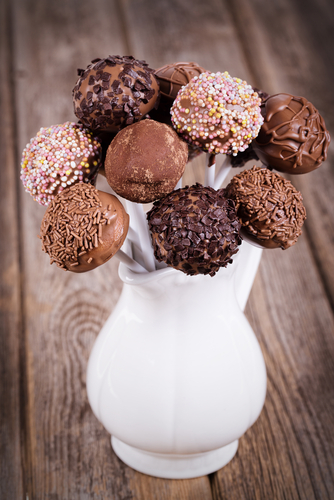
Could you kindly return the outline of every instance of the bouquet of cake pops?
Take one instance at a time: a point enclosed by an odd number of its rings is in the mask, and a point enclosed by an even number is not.
[[[103,264],[115,255],[135,272],[143,273],[170,266],[188,275],[207,274],[213,277],[219,269],[230,264],[244,238],[263,248],[288,248],[296,242],[306,217],[301,195],[288,180],[272,170],[292,174],[303,174],[316,169],[326,158],[330,139],[323,119],[308,99],[287,94],[268,95],[227,72],[212,73],[194,63],[174,63],[153,71],[145,61],[128,56],[109,56],[104,59],[94,59],[85,70],[78,70],[78,79],[73,90],[74,112],[79,121],[42,128],[22,152],[21,178],[25,188],[37,202],[47,207],[41,226],[40,235],[43,250],[49,254],[50,261],[62,269],[77,272],[89,271]],[[205,185],[182,186],[182,177],[187,163],[202,152],[206,152]],[[264,165],[247,169],[234,176],[226,188],[221,188],[230,167],[242,167],[250,160],[260,160]],[[105,175],[112,191],[108,194],[95,188],[98,173]],[[215,157],[221,154],[226,156],[219,173],[215,173]],[[146,214],[142,204],[152,202],[153,206]],[[126,252],[121,249],[126,237],[129,243]]]

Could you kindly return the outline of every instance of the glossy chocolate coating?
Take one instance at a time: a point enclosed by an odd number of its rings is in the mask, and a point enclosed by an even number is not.
[[[112,189],[119,195],[131,201],[142,203],[148,203],[164,196],[175,188],[176,184],[183,174],[188,156],[188,148],[171,127],[153,120],[146,119],[123,129],[118,133],[111,143],[108,149],[105,164],[106,177]]]
[[[96,190],[92,185],[78,184],[63,191],[52,201],[46,212],[42,221],[40,235],[44,251],[50,255],[50,263],[56,262],[57,266],[63,269],[78,273],[87,272],[107,262],[121,247],[127,234],[129,223],[129,217],[120,201],[114,195]]]
[[[322,117],[313,105],[303,97],[298,97],[288,94],[278,94],[268,97],[261,106],[264,122],[258,136],[252,143],[253,148],[257,156],[266,166],[291,174],[301,174],[309,172],[319,167],[326,158],[330,137]]]
[[[140,120],[156,105],[159,94],[159,86],[154,74],[154,70],[150,69],[145,61],[139,61],[130,56],[110,56],[104,59],[96,59],[84,70],[78,70],[79,78],[73,90],[74,112],[84,125],[92,129],[110,132],[116,132],[124,127]]]
[[[189,275],[206,274],[213,276],[221,267],[225,267],[232,262],[231,258],[238,250],[241,240],[239,236],[240,224],[238,220],[233,202],[226,198],[224,190],[215,191],[213,188],[196,185],[176,190],[160,200],[154,203],[154,207],[147,214],[149,226],[152,233],[152,241],[156,259]]]
[[[303,204],[301,193],[295,189],[291,182],[279,175],[267,169],[254,166],[251,170],[245,170],[232,178],[226,189],[227,196],[235,201],[236,210],[242,226],[242,230],[246,232],[249,238],[265,248],[279,248],[286,249],[295,244],[301,233],[301,228],[306,217],[306,212]]]
[[[156,70],[155,75],[160,85],[161,96],[168,98],[172,101],[176,98],[177,94],[182,87],[190,82],[191,79],[208,70],[206,70],[193,62],[179,62],[166,65]]]

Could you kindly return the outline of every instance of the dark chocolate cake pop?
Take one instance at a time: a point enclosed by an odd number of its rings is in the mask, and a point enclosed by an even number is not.
[[[42,221],[40,235],[44,251],[49,254],[51,264],[55,262],[62,269],[80,273],[89,271],[108,261],[121,247],[127,234],[129,223],[129,217],[119,200],[113,195],[99,191],[91,185],[81,183],[72,186],[56,196],[49,206]]]
[[[108,149],[105,164],[105,170],[108,183],[117,194],[131,201],[142,203],[152,202],[172,191],[183,174],[188,156],[187,144],[183,142],[172,128],[156,121],[147,119],[127,127],[118,133],[111,143]]]
[[[130,56],[109,56],[104,59],[94,59],[86,70],[78,69],[79,78],[73,90],[74,112],[84,125],[94,130],[98,129],[110,132],[117,132],[123,127],[134,123],[141,119],[156,105],[159,94],[159,86],[154,75],[154,70],[149,68],[145,61],[137,60]]]
[[[264,122],[258,136],[253,142],[253,148],[258,157],[266,166],[291,174],[301,174],[309,172],[319,167],[326,158],[330,137],[322,117],[313,105],[303,97],[298,97],[288,94],[278,94],[268,97],[261,106]]]
[[[234,200],[238,216],[242,224],[242,232],[245,231],[249,238],[265,248],[279,248],[286,249],[295,244],[301,233],[301,228],[306,218],[306,211],[302,201],[302,196],[287,179],[267,169],[254,166],[251,170],[245,170],[232,178],[226,189],[227,196]]]
[[[189,275],[206,274],[213,276],[221,268],[232,262],[232,257],[238,250],[241,240],[239,236],[240,224],[237,217],[233,201],[226,198],[224,190],[215,191],[213,188],[196,185],[176,190],[155,203],[147,215],[149,226],[152,233],[152,240],[156,259]]]
[[[101,145],[97,138],[92,136],[92,132],[80,124],[67,122],[63,124],[42,128],[25,148],[22,154],[21,169],[21,179],[26,191],[30,193],[39,204],[47,206],[57,194],[70,185],[80,182],[95,183],[98,171],[101,164],[101,156],[102,152]]]

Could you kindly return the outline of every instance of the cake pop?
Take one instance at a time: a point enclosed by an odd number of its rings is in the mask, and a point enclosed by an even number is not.
[[[287,179],[267,169],[254,166],[252,169],[244,171],[233,177],[231,181],[226,188],[226,193],[228,197],[234,200],[238,216],[242,225],[242,234],[246,234],[249,238],[264,248],[279,248],[286,249],[295,244],[301,233],[301,228],[306,218],[306,211],[302,201],[302,196]]]
[[[164,124],[151,120],[143,120],[124,129],[118,133],[111,143],[108,149],[105,164],[106,177],[111,188],[119,195],[131,201],[142,203],[152,202],[173,190],[184,171],[188,155],[187,145],[183,142],[172,128]]]
[[[78,273],[90,271],[108,261],[121,247],[127,234],[129,223],[129,217],[118,199],[113,195],[99,191],[94,186],[82,183],[73,185],[57,195],[50,204],[42,221],[40,235],[43,250],[50,255],[50,264],[55,263],[62,269]]]
[[[153,208],[146,214],[152,235],[152,240],[156,259],[189,275],[206,274],[214,276],[219,269],[232,262],[232,256],[238,251],[238,247],[241,243],[239,232],[241,226],[237,217],[233,201],[226,198],[224,190],[216,190],[197,184],[190,187],[186,187],[172,192],[165,197],[155,202]]]
[[[39,204],[47,206],[54,197],[65,188],[77,182],[95,183],[97,175],[101,162],[101,155],[102,151],[100,142],[93,136],[91,132],[80,124],[68,122],[64,124],[41,128],[35,137],[31,139],[23,151],[21,163],[21,179],[25,188]]]
[[[86,70],[78,69],[79,78],[73,90],[74,111],[77,117],[88,127],[94,130],[101,130],[111,132],[117,132],[123,127],[134,123],[140,120],[156,105],[159,94],[159,86],[154,75],[154,70],[149,68],[145,61],[137,60],[130,56],[109,56],[104,59],[95,58]]]
[[[300,174],[307,173],[319,167],[326,158],[330,137],[322,117],[313,105],[303,97],[298,97],[288,94],[277,94],[269,97],[265,100],[261,107],[264,118],[264,122],[258,136],[253,143],[253,148],[259,159],[268,167],[291,174]]]
[[[175,100],[171,111],[173,124],[178,133],[188,142],[212,154],[222,153],[235,155],[240,151],[244,151],[251,142],[257,135],[263,122],[260,108],[261,100],[250,85],[238,78],[232,78],[228,72],[220,73],[212,73],[206,72],[192,79],[190,83],[181,89]]]

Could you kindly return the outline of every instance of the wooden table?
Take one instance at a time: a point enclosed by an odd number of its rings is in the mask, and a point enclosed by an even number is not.
[[[145,500],[186,499],[334,499],[334,327],[333,315],[334,297],[333,146],[326,163],[313,173],[291,179],[303,194],[308,216],[304,232],[296,245],[287,251],[265,251],[246,310],[262,348],[268,372],[268,388],[266,402],[260,418],[241,440],[236,457],[223,469],[209,476],[191,480],[163,480],[137,473],[122,463],[111,450],[109,436],[92,414],[86,397],[85,376],[88,356],[95,338],[118,298],[121,288],[115,259],[92,273],[72,275],[49,265],[49,259],[41,250],[37,236],[44,211],[23,189],[19,179],[20,156],[25,144],[41,127],[73,119],[71,92],[76,80],[76,68],[85,67],[91,59],[112,54],[131,54],[156,68],[173,61],[194,61],[213,71],[225,70],[270,93],[285,92],[306,96],[322,112],[329,130],[334,130],[334,10],[331,0],[280,0],[274,1],[248,0],[94,0],[3,0],[0,5],[1,67],[0,87],[1,195],[1,319],[0,356],[1,376],[0,393],[1,499],[141,499]]]

